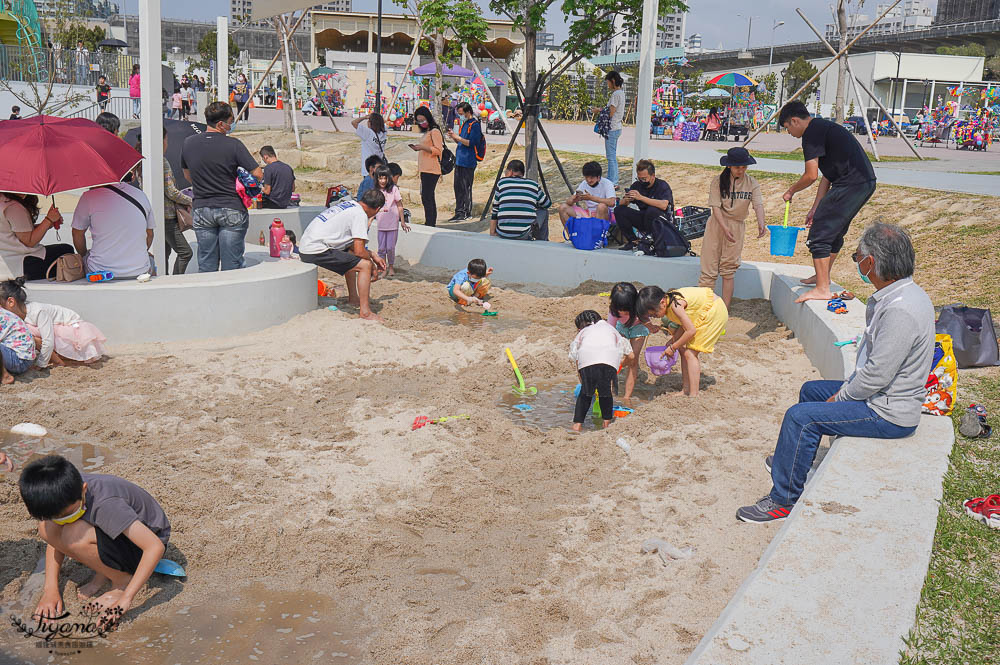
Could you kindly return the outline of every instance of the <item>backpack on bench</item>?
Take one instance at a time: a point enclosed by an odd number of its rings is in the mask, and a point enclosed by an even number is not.
[[[667,212],[657,217],[652,223],[652,233],[640,237],[638,243],[638,249],[648,256],[666,257],[695,256],[695,253],[691,251],[691,244],[679,231],[672,221],[672,213]]]

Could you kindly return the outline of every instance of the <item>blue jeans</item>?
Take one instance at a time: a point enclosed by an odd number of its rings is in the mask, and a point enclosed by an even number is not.
[[[12,349],[6,346],[0,345],[0,361],[5,369],[12,375],[18,375],[24,373],[33,365],[34,361],[20,358]]]
[[[141,108],[141,98],[137,97],[132,98],[133,113],[137,118],[140,114]]]
[[[865,401],[825,402],[843,387],[843,381],[819,381],[805,382],[800,390],[799,403],[786,410],[772,463],[772,482],[771,499],[781,505],[793,505],[800,496],[823,435],[892,439],[907,437],[915,431],[916,427],[902,427],[885,420],[872,410]]]
[[[248,211],[225,208],[202,207],[193,210],[193,228],[196,233],[199,271],[203,273],[219,271],[221,262],[221,271],[245,268],[244,254],[245,240],[249,223]]]
[[[605,141],[606,158],[608,163],[607,177],[616,187],[618,184],[619,172],[619,168],[617,156],[617,147],[619,139],[622,133],[622,129],[610,131]]]

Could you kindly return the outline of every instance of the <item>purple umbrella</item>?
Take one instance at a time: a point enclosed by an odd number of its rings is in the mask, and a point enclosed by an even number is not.
[[[450,76],[468,78],[475,76],[475,71],[458,66],[449,67],[444,65],[442,72],[442,76]],[[433,76],[436,72],[435,64],[431,62],[411,70],[411,74],[419,76]]]

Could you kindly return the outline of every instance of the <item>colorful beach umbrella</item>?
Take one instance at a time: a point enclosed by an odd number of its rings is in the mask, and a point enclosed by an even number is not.
[[[707,84],[711,85],[734,86],[757,86],[756,81],[742,74],[734,72],[721,74],[708,81]]]

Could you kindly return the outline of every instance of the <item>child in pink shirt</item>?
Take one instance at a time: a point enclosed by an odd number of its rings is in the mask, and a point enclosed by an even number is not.
[[[394,276],[395,249],[400,225],[405,233],[411,230],[404,218],[401,195],[397,182],[402,173],[398,165],[393,164],[396,168],[392,170],[389,166],[381,165],[376,168],[374,175],[376,186],[384,194],[385,203],[382,209],[376,214],[378,251],[378,255],[384,259],[388,266],[388,277]]]

